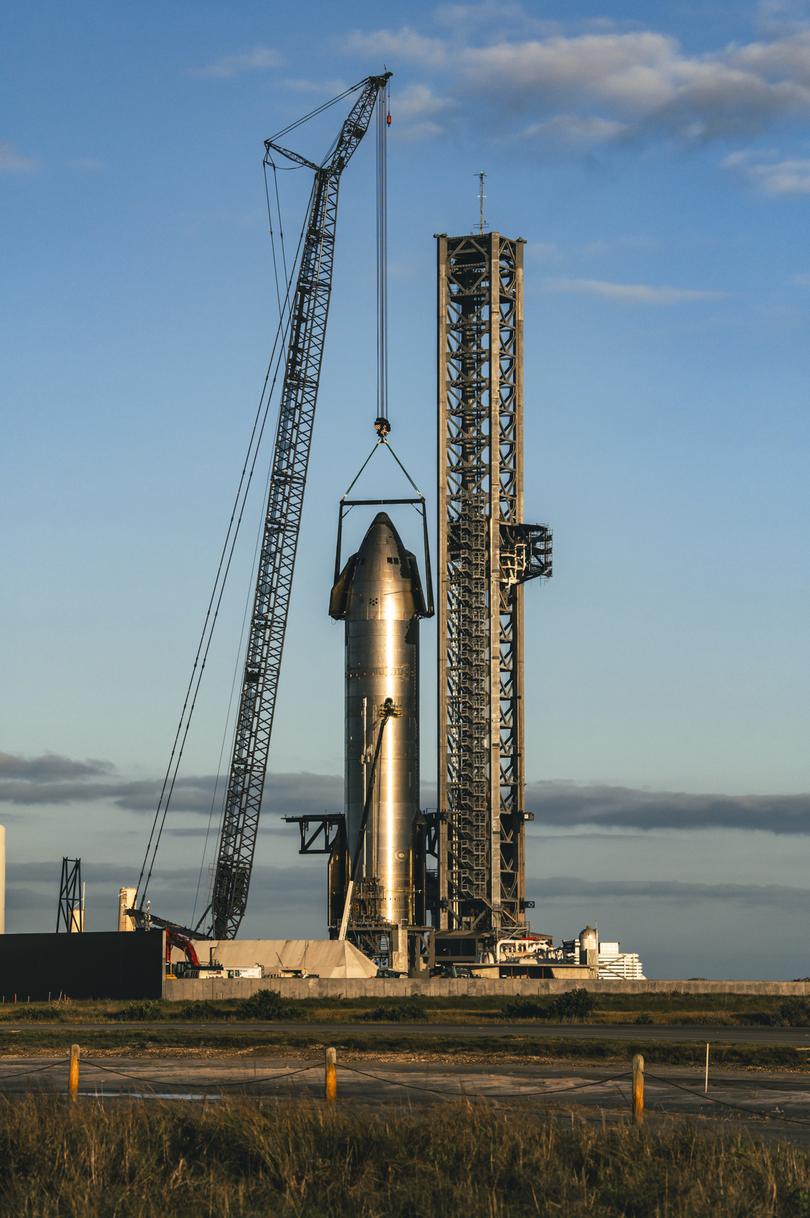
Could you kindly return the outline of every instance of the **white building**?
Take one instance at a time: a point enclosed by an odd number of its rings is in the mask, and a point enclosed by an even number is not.
[[[600,940],[598,955],[598,976],[600,980],[618,979],[625,980],[645,980],[642,963],[637,953],[620,952],[620,945],[618,941],[609,942]]]

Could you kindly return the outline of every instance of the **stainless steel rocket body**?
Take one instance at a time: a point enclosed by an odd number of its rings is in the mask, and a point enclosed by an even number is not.
[[[348,850],[351,858],[356,847],[371,774],[371,763],[380,723],[380,707],[390,697],[398,713],[386,723],[372,794],[371,810],[363,848],[361,878],[379,882],[381,920],[401,925],[415,922],[414,879],[415,826],[419,811],[419,617],[426,613],[416,558],[404,546],[387,514],[381,512],[374,518],[357,553],[349,559],[332,592],[330,615],[345,621],[345,800]]]

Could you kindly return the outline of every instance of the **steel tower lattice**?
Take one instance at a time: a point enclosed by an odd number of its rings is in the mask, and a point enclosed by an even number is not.
[[[56,926],[56,932],[76,933],[84,931],[84,893],[82,880],[81,859],[63,857],[61,870],[59,899]]]
[[[551,534],[547,526],[524,523],[523,416],[523,242],[484,232],[460,237],[438,236],[438,515],[439,519],[438,786],[438,875],[436,921],[441,929],[511,934],[525,925],[524,807],[523,632],[523,584],[530,578],[551,576]]]

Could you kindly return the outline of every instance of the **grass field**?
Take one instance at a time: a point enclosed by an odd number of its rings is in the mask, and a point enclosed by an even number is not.
[[[235,1101],[210,1104],[81,1103],[71,1110],[62,1102],[30,1098],[15,1102],[0,1101],[0,1215],[46,1218],[141,1218],[206,1215],[268,1218],[521,1218],[525,1215],[571,1218],[806,1218],[810,1212],[810,1155],[787,1143],[760,1144],[747,1135],[712,1132],[694,1121],[641,1130],[621,1125],[606,1128],[569,1117],[549,1118],[534,1112],[511,1113],[468,1105],[449,1105],[429,1114],[391,1108],[347,1112],[313,1104],[262,1105]]]
[[[124,1028],[90,1024],[70,1036],[54,1027],[29,1028],[12,1036],[0,1034],[0,1055],[66,1055],[71,1041],[78,1040],[84,1052],[130,1055],[172,1056],[181,1055],[265,1057],[276,1055],[308,1057],[320,1055],[326,1043],[353,1057],[451,1060],[554,1063],[569,1062],[628,1062],[634,1053],[641,1052],[650,1065],[687,1065],[700,1067],[705,1059],[705,1046],[699,1042],[614,1041],[600,1040],[596,1028],[593,1039],[571,1040],[533,1037],[530,1029],[520,1038],[489,1036],[471,1041],[459,1033],[420,1037],[418,1043],[403,1039],[396,1028],[371,1040],[359,1033],[330,1030],[327,1037],[316,1031],[275,1031],[225,1035],[213,1027],[198,1029],[178,1028],[140,1029],[135,1025]],[[800,1073],[810,1073],[810,1054],[783,1045],[716,1044],[712,1044],[712,1068],[785,1069]]]
[[[431,1056],[447,1058],[558,1061],[623,1061],[639,1050],[651,1064],[700,1065],[706,1052],[702,1044],[648,1040],[613,1042],[598,1037],[603,1023],[656,1024],[702,1022],[727,1025],[800,1024],[807,1018],[803,999],[787,1009],[792,1018],[785,1018],[785,1000],[727,995],[699,997],[702,1009],[695,1010],[696,1000],[684,995],[612,996],[599,997],[599,1005],[587,1018],[575,1020],[593,1027],[593,1036],[582,1040],[549,1039],[536,1034],[546,1021],[542,1017],[509,1018],[507,999],[341,1000],[189,1002],[65,1002],[0,1005],[0,1055],[38,1052],[65,1053],[70,1039],[79,1040],[84,1049],[125,1054],[187,1052],[218,1054],[309,1053],[324,1047],[324,1031],[306,1026],[313,1021],[332,1024],[326,1039],[343,1052]],[[784,1068],[810,1072],[810,1054],[784,1045],[713,1044],[712,1059],[716,1067]],[[398,1028],[415,1021],[425,1029],[417,1044],[403,1040]],[[490,1034],[472,1041],[464,1034],[464,1023],[491,1025]],[[346,1023],[375,1023],[373,1040]],[[505,1036],[500,1027],[506,1022],[520,1026],[520,1036]],[[460,1024],[457,1030],[429,1032],[431,1023]],[[275,1019],[300,1025],[292,1029],[267,1027]],[[67,1023],[80,1026],[68,1035]],[[256,1026],[257,1017],[266,1021],[263,1027]]]
[[[728,994],[696,995],[673,992],[666,994],[594,994],[594,1007],[580,1022],[594,1023],[711,1024],[718,1026],[810,1026],[810,999]],[[289,1020],[344,1023],[367,1019],[377,1010],[390,1013],[394,1020],[402,1007],[408,1021],[451,1023],[512,1022],[523,1017],[527,1022],[545,1017],[556,1020],[555,999],[527,999],[474,997],[437,997],[408,999],[350,998],[285,1000],[276,1005],[276,1017]],[[179,1021],[207,1021],[273,1018],[274,1013],[251,1008],[252,1001],[231,1000],[184,1002],[147,1000],[131,1002],[69,1000],[49,1003],[0,1003],[0,1029],[4,1021],[58,1022]]]

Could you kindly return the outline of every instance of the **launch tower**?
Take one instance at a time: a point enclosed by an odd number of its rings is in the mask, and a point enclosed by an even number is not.
[[[524,522],[523,419],[523,244],[493,231],[459,237],[438,236],[438,756],[437,875],[433,914],[438,931],[464,931],[501,938],[525,927],[524,827],[528,816],[524,808],[523,586],[530,578],[551,576],[551,532],[544,526]]]

